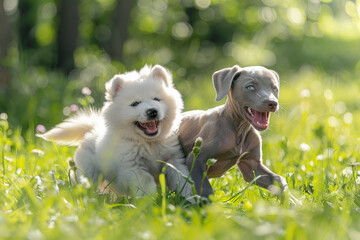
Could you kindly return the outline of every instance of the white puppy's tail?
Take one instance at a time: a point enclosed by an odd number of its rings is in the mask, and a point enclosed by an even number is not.
[[[100,112],[90,109],[88,110],[83,110],[79,111],[76,115],[55,126],[54,128],[47,132],[43,134],[37,134],[36,136],[44,139],[48,141],[52,141],[53,140],[57,143],[62,145],[66,145],[75,146],[80,144],[84,138],[85,134],[89,132],[94,128],[97,123],[101,121]]]

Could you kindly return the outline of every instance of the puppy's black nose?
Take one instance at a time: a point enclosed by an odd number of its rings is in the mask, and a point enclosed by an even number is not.
[[[268,100],[266,103],[269,108],[274,111],[275,110],[276,110],[278,103],[277,101],[272,100]]]
[[[150,119],[153,119],[157,117],[158,113],[156,109],[152,108],[153,109],[148,109],[146,112],[146,113]]]

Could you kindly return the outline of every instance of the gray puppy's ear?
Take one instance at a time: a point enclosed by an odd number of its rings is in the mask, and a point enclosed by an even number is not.
[[[117,94],[121,89],[124,81],[121,75],[115,75],[112,79],[105,84],[106,93],[105,94],[105,99],[109,101],[111,101],[115,98]]]
[[[273,70],[270,70],[275,76],[279,84],[280,84],[280,78],[277,72]]]
[[[168,87],[172,86],[173,81],[172,78],[171,74],[168,70],[163,67],[159,65],[155,65],[152,69],[151,71],[152,76],[158,79],[159,79],[163,80],[166,86]]]
[[[229,92],[231,88],[231,86],[235,76],[241,71],[241,66],[240,68],[237,64],[231,68],[226,68],[215,72],[212,77],[213,85],[215,89],[216,93],[216,99],[214,100],[218,101],[222,100]]]

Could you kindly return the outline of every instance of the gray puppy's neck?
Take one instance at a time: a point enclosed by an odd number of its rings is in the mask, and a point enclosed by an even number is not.
[[[226,115],[232,119],[234,126],[237,126],[243,123],[244,122],[248,122],[245,117],[244,114],[241,104],[237,101],[232,98],[232,92],[230,91],[227,97],[227,100],[224,106],[224,108]]]
[[[246,137],[248,133],[252,128],[251,124],[247,121],[244,115],[242,107],[238,102],[233,99],[230,92],[228,96],[227,100],[224,106],[225,116],[226,116],[231,119],[232,125],[236,133],[236,143],[238,146],[242,146],[245,141]]]

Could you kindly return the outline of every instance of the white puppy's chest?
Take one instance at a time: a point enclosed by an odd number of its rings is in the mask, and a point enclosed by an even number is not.
[[[179,151],[179,147],[175,141],[174,144],[170,144],[171,140],[165,144],[160,142],[148,143],[134,143],[130,141],[108,135],[98,142],[96,151],[99,167],[105,175],[118,175],[121,173],[132,171],[141,170],[147,171],[156,178],[161,171],[162,163],[159,161],[166,161],[175,158],[181,158]]]

